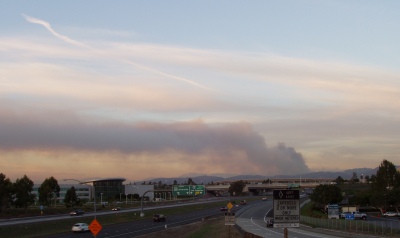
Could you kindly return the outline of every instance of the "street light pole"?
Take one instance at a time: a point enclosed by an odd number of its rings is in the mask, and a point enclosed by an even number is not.
[[[96,221],[96,197],[94,184],[93,185],[94,202],[94,218]],[[64,179],[64,181],[72,180],[73,181],[80,182],[78,183],[83,184],[90,187],[91,186],[87,184],[87,183],[79,181],[80,180],[74,179]]]
[[[144,195],[149,192],[153,192],[155,190],[148,190],[142,195],[141,202],[141,211],[140,216],[143,217],[145,215],[143,211],[143,203]]]
[[[387,226],[387,216],[385,216],[385,232],[386,234]],[[386,204],[386,194],[384,194],[385,200],[385,205],[384,212],[387,213]]]

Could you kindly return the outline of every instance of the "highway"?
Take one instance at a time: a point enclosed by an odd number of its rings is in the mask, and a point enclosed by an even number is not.
[[[214,216],[220,216],[223,214],[218,207],[208,209],[189,212],[182,214],[172,215],[168,216],[166,222],[155,222],[151,219],[137,221],[113,225],[105,226],[96,237],[101,238],[105,237],[112,238],[122,238],[133,237],[167,229],[171,227],[181,226],[181,225],[199,221],[207,217]],[[73,234],[69,231],[62,234],[47,236],[45,238],[64,238],[77,237],[75,238],[94,237],[90,232]],[[157,213],[155,209],[153,212]]]
[[[68,213],[63,215],[53,215],[39,216],[31,217],[17,218],[2,220],[0,220],[0,227],[5,226],[19,224],[26,224],[38,222],[52,221],[57,220],[62,220],[75,219],[77,216],[70,216]],[[116,212],[107,211],[97,212],[97,216],[113,214],[120,213],[124,213],[131,212],[139,214],[142,208],[132,208],[130,209],[126,209]],[[169,208],[181,206],[185,206],[194,205],[194,203],[177,203],[179,204],[164,205],[163,208]],[[149,207],[144,207],[143,210],[147,213],[154,213],[153,210],[155,210],[159,207],[155,206],[151,206]],[[79,216],[80,217],[94,217],[94,212],[89,212]],[[214,199],[212,200],[197,202],[197,204],[202,203],[209,203],[218,201]]]
[[[272,199],[267,201],[262,201],[253,203],[243,207],[236,213],[236,219],[235,223],[244,230],[250,233],[257,235],[261,237],[274,238],[280,238],[284,237],[284,228],[266,228],[266,218],[273,218],[273,203]],[[288,237],[299,238],[307,238],[311,237],[318,238],[349,237],[365,237],[365,235],[360,235],[347,233],[343,233],[339,231],[316,229],[300,225],[300,228],[288,228]]]
[[[103,226],[102,231],[95,237],[114,237],[119,238],[139,236],[193,222],[200,221],[206,217],[215,216],[221,216],[221,220],[224,213],[217,208],[209,208],[211,209],[193,211],[182,214],[173,215],[169,215],[166,222],[155,222],[151,219],[140,220],[119,224]],[[264,201],[259,200],[251,202],[243,206],[235,206],[232,210],[236,216],[235,222],[241,229],[261,237],[266,237],[270,238],[279,237],[283,237],[284,228],[266,228],[266,218],[273,218],[273,213],[272,209],[273,205],[272,200]],[[288,228],[289,237],[303,238],[310,237],[330,238],[337,237],[364,237],[361,235],[359,236],[353,233],[349,234],[338,231],[315,229],[301,225],[300,228]],[[70,230],[66,230],[65,233],[47,236],[47,238],[82,237],[94,237],[90,232],[82,233],[72,234]],[[33,222],[39,222],[37,219],[17,219],[0,223],[0,225]],[[40,218],[40,222],[47,220],[64,219],[68,220],[70,218],[69,214],[64,216],[59,216]],[[145,210],[145,212],[150,214],[157,213],[157,207],[152,207]],[[372,222],[372,220],[393,220],[389,218],[371,218],[371,220],[364,222]],[[134,212],[138,213],[140,209],[132,209],[118,212]],[[104,214],[109,214],[109,212],[97,213],[98,216]],[[183,204],[169,205],[168,207],[185,205]],[[86,214],[83,216],[93,216],[93,214]],[[97,220],[101,221],[100,217]]]

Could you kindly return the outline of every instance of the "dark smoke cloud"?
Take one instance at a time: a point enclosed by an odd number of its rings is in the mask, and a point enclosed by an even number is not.
[[[280,173],[291,174],[305,173],[309,171],[301,154],[297,153],[293,148],[287,147],[282,143],[274,147],[268,148],[263,137],[258,133],[254,131],[250,124],[244,122],[220,124],[207,124],[200,120],[164,124],[151,122],[144,122],[133,124],[112,124],[86,123],[75,118],[62,115],[49,117],[7,116],[2,114],[3,121],[0,125],[0,150],[65,150],[94,151],[98,153],[113,151],[126,154],[136,154],[140,153],[159,154],[163,152],[172,151],[189,155],[197,156],[211,152],[215,156],[207,163],[214,163],[220,166],[232,166],[233,170],[254,174],[276,174]],[[230,161],[230,157],[235,157],[235,153],[245,154],[245,160],[234,160]]]

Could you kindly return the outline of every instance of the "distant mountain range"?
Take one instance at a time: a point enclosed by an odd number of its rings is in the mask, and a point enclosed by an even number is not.
[[[176,179],[178,184],[182,184],[187,182],[190,177],[196,184],[207,184],[213,182],[218,182],[226,180],[248,180],[255,179],[266,180],[270,178],[329,178],[336,179],[339,175],[344,179],[350,179],[353,175],[353,173],[357,173],[358,179],[362,175],[370,177],[375,174],[378,168],[370,169],[372,168],[356,168],[342,171],[334,172],[320,171],[322,172],[313,172],[304,174],[294,175],[277,175],[273,176],[253,175],[238,175],[225,177],[225,176],[206,175],[194,174],[187,174],[177,177],[168,178],[164,177],[154,178],[138,181],[135,181],[135,183],[140,184],[144,182],[149,183],[149,182],[156,183],[160,182],[164,184],[173,184]]]

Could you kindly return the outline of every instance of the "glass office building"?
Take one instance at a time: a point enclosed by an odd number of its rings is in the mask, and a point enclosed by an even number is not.
[[[86,184],[92,184],[94,187],[94,197],[95,195],[97,201],[101,201],[106,202],[109,200],[119,199],[121,195],[125,193],[123,182],[127,179],[123,178],[107,178],[105,179],[100,179],[92,180],[84,182]]]

